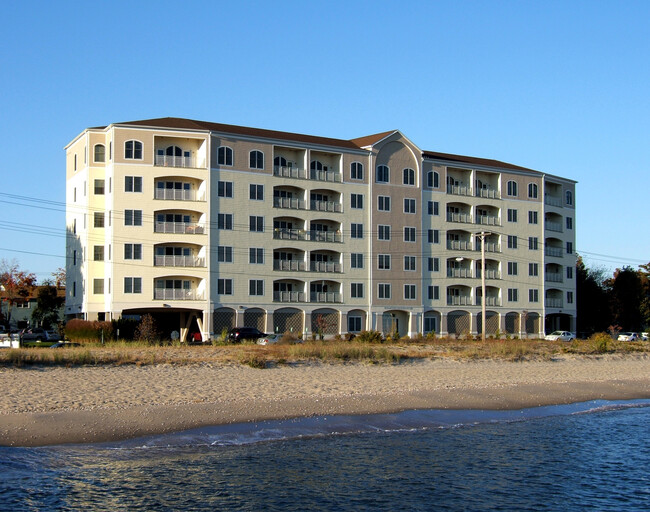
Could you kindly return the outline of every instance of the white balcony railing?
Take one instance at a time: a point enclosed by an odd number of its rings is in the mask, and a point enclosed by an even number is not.
[[[206,266],[204,258],[200,258],[189,255],[155,255],[154,266],[177,267],[204,267]]]
[[[545,249],[545,254],[546,256],[559,257],[563,257],[563,249],[560,247],[555,247],[547,246]]]
[[[274,166],[273,172],[275,176],[292,178],[301,179],[306,179],[307,177],[306,170],[301,168],[293,167],[278,166]]]
[[[293,229],[275,228],[273,234],[273,239],[292,240],[307,240],[307,232],[302,229]]]
[[[336,292],[310,292],[310,302],[323,303],[342,303],[342,297],[340,293]]]
[[[312,169],[310,172],[310,178],[311,180],[331,182],[342,182],[342,176],[340,172],[334,171],[316,170]]]
[[[449,296],[448,294],[447,299],[447,305],[459,306],[462,305],[471,305],[472,301],[470,296]]]
[[[494,226],[498,226],[500,225],[500,221],[499,217],[495,216],[485,215],[477,215],[476,220],[477,224]]]
[[[155,193],[155,199],[162,200],[174,200],[187,201],[204,200],[203,198],[197,199],[197,195],[194,190],[178,189],[164,189],[156,188]]]
[[[494,269],[486,269],[485,275],[486,279],[500,279],[500,273],[498,270]],[[482,275],[482,273],[481,269],[477,269],[476,272],[476,277],[480,279]]]
[[[342,264],[335,262],[324,262],[314,261],[310,263],[310,270],[313,272],[338,273],[342,272]]]
[[[548,221],[549,220],[545,221],[545,228],[550,231],[561,232],[563,231],[562,226],[562,224],[558,222]]]
[[[315,230],[311,230],[309,233],[309,238],[311,241],[328,242],[342,242],[342,236],[340,232],[326,231]]]
[[[185,168],[195,168],[196,166],[194,157],[190,156],[182,156],[160,155],[155,155],[155,165],[158,166],[168,167]]]
[[[545,274],[545,281],[550,282],[562,283],[563,281],[563,274],[561,273],[547,272]]]
[[[167,288],[156,288],[154,291],[154,300],[203,300],[203,294],[197,293],[197,290],[193,289]]]
[[[447,240],[447,249],[452,250],[473,250],[471,241],[453,240]]]
[[[273,300],[276,302],[290,303],[293,302],[305,302],[305,292],[294,292],[284,291],[282,292],[273,292]]]
[[[447,221],[450,222],[454,222],[471,223],[473,222],[472,217],[472,215],[467,213],[459,213],[447,212]]]
[[[447,277],[467,278],[471,278],[472,276],[472,270],[470,269],[458,268],[448,268],[447,271]]]
[[[205,234],[204,226],[195,223],[175,222],[164,222],[156,221],[154,225],[154,232],[161,233],[191,234]]]
[[[562,308],[563,306],[563,300],[560,298],[547,298],[546,297],[545,302],[546,307],[551,308]]]
[[[274,260],[273,265],[273,269],[277,271],[306,271],[306,265],[304,261],[292,260]]]
[[[332,201],[323,201],[312,200],[310,203],[310,209],[315,211],[334,212],[342,212],[342,207],[341,203]]]
[[[276,208],[299,209],[306,209],[306,203],[303,199],[280,197],[273,197],[273,206]]]
[[[501,245],[495,242],[485,242],[485,252],[494,253],[502,252],[501,251],[500,246]],[[476,251],[481,251],[481,245],[480,240],[477,244]]]
[[[487,298],[486,296],[486,306],[499,306],[501,305],[499,297],[492,297],[488,296]],[[482,297],[478,296],[476,298],[476,305],[482,305]]]
[[[481,188],[476,190],[476,196],[478,197],[494,199],[500,199],[500,193],[497,189],[489,188]]]
[[[467,196],[472,196],[473,194],[472,189],[469,187],[463,186],[459,186],[447,185],[447,193],[449,194]]]
[[[545,204],[552,206],[562,207],[562,202],[561,198],[553,196],[547,195],[545,197]]]

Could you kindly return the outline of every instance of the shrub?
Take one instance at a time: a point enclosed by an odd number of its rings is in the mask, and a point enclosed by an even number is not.
[[[146,313],[142,318],[140,323],[135,331],[135,338],[140,341],[144,341],[150,344],[154,344],[160,342],[160,334],[157,328],[154,320],[152,316]]]
[[[299,335],[295,334],[294,333],[290,331],[285,331],[280,339],[280,343],[287,344],[291,344],[296,343],[298,339],[300,339]]]
[[[102,332],[104,341],[111,341],[113,334],[113,326],[110,322],[90,321],[78,319],[71,319],[66,323],[65,330],[66,338],[72,341],[88,340],[98,342],[102,340]]]
[[[597,333],[591,336],[590,341],[593,343],[595,351],[599,353],[604,353],[608,352],[609,348],[609,344],[611,341],[611,335],[602,331],[601,333]]]
[[[253,368],[260,369],[266,369],[266,360],[264,356],[260,354],[254,353],[244,353],[240,355],[239,361],[241,364],[245,364]]]
[[[383,343],[383,338],[382,334],[378,331],[373,330],[367,331],[362,331],[355,337],[355,341],[366,343]]]

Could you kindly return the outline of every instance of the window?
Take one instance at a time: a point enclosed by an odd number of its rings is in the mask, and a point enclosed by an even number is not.
[[[378,257],[378,269],[381,270],[390,270],[391,266],[391,255],[387,254],[379,254]]]
[[[124,226],[142,226],[142,210],[124,210]]]
[[[428,243],[433,244],[439,244],[439,231],[438,229],[432,230],[434,229],[429,229],[427,233],[427,237]]]
[[[439,202],[435,201],[428,201],[428,214],[431,215],[435,215],[435,216],[439,215]]]
[[[351,268],[355,268],[362,269],[363,267],[363,254],[361,253],[351,253]]]
[[[93,279],[93,293],[96,294],[103,294],[104,292],[104,279],[99,279],[95,278],[97,279]]]
[[[507,244],[509,249],[517,249],[517,237],[512,235],[508,235]]]
[[[264,169],[264,157],[263,152],[256,150],[250,152],[250,162],[249,166],[253,169]]]
[[[359,316],[348,316],[348,332],[360,332],[362,328],[362,318]]]
[[[538,188],[537,184],[531,182],[528,186],[528,197],[536,199],[538,196]]]
[[[404,287],[404,299],[407,300],[415,300],[416,298],[416,285],[414,284],[405,284]]]
[[[125,159],[142,159],[142,144],[140,141],[130,140],[125,142]]]
[[[391,297],[391,285],[388,283],[379,283],[378,286],[378,298],[381,299],[390,299]]]
[[[566,229],[569,230],[573,229],[573,219],[570,217],[566,217],[566,221],[565,219],[566,225]]]
[[[538,224],[538,212],[536,211],[529,211],[528,214],[528,220],[529,224]]]
[[[427,186],[430,188],[439,188],[439,173],[434,171],[429,171],[427,174]]]
[[[568,254],[572,254],[573,252],[573,243],[568,241],[567,243],[566,241],[566,253]]]
[[[403,184],[406,185],[415,185],[415,172],[414,170],[409,168],[405,168],[404,170],[403,168]]]
[[[381,183],[388,183],[390,174],[389,167],[384,165],[379,165],[376,169],[376,182]]]
[[[407,242],[415,242],[416,240],[416,228],[414,227],[405,227],[404,230],[404,241]]]
[[[222,278],[218,280],[217,293],[220,295],[233,295],[233,279],[228,279]]]
[[[231,148],[224,146],[218,147],[217,162],[219,165],[223,165],[232,166],[233,164],[233,151]]]
[[[351,238],[358,239],[364,238],[363,237],[363,224],[357,223],[352,223],[351,226]]]
[[[392,199],[388,196],[378,196],[378,211],[390,211],[390,199]]]
[[[362,209],[363,207],[363,195],[361,194],[357,194],[353,193],[352,195],[351,193],[351,208],[356,209]]]
[[[407,271],[416,271],[416,257],[414,256],[404,256],[404,270]]]
[[[566,275],[567,279],[573,279],[573,267],[571,266],[567,266],[566,269]]]
[[[507,212],[507,218],[508,222],[511,222],[516,223],[517,221],[517,210],[515,209],[508,209]]]
[[[233,196],[233,182],[218,181],[218,197],[223,197],[232,198]]]
[[[517,182],[513,181],[508,181],[507,184],[507,195],[510,196],[516,196],[518,195],[518,191]]]
[[[264,281],[262,280],[256,280],[252,279],[254,280],[249,280],[249,295],[254,296],[263,296],[264,294]]]
[[[249,187],[249,198],[252,200],[264,201],[264,186],[262,185],[254,184],[250,184]]]
[[[233,230],[233,214],[227,214],[219,213],[218,216],[218,229],[227,230]]]
[[[507,265],[507,271],[508,275],[517,275],[518,273],[518,266],[517,262],[508,262]]]
[[[429,257],[428,260],[428,271],[431,272],[439,272],[440,265],[439,264],[439,258],[437,257]]]
[[[439,294],[439,286],[435,285],[430,285],[432,286],[428,286],[428,299],[431,300],[439,300],[440,295]],[[434,329],[427,329],[425,325],[425,331],[430,331]],[[429,321],[429,318],[425,318],[425,324],[428,319]]]
[[[567,291],[567,302],[568,304],[572,304],[574,302],[573,297],[573,292],[571,291]]]
[[[507,292],[507,298],[508,302],[517,302],[518,300],[518,289],[513,288],[509,288]]]
[[[570,206],[573,205],[573,195],[572,191],[566,191],[566,195],[565,193],[566,199],[566,204]]]
[[[95,179],[94,182],[94,194],[97,195],[104,195],[105,191],[105,180],[101,179]]]
[[[233,246],[218,246],[218,262],[222,262],[233,263]]]
[[[529,289],[529,302],[539,302],[539,290],[537,289]]]
[[[142,293],[142,277],[124,277],[124,294],[138,294]]]
[[[94,161],[98,163],[102,163],[105,162],[105,146],[101,144],[98,144],[94,146]]]
[[[529,237],[529,250],[538,250],[538,238],[536,237]]]
[[[105,218],[105,213],[103,212],[94,212],[94,227],[97,228],[104,228]]]
[[[416,214],[416,200],[414,199],[405,198],[404,201],[404,213]]]
[[[125,192],[129,192],[142,193],[142,177],[138,176],[125,176]]]
[[[538,276],[538,263],[529,263],[529,276]]]
[[[264,264],[264,248],[258,248],[250,247],[249,250],[249,263],[254,264]]]
[[[249,216],[249,230],[252,232],[263,232],[264,230],[264,217],[262,216]]]
[[[134,244],[128,243],[124,245],[124,260],[142,260],[142,244]]]
[[[363,178],[363,164],[359,162],[352,162],[351,165],[350,169],[351,175],[351,179],[360,180],[364,179]]]
[[[93,256],[94,261],[103,261],[104,259],[104,246],[94,246],[94,258]]]
[[[77,261],[77,251],[75,250],[73,250],[73,265],[75,265],[76,267]]]
[[[390,240],[390,226],[388,225],[378,225],[378,240],[386,240],[384,241]]]
[[[363,298],[364,294],[363,289],[363,283],[351,283],[351,289],[350,294],[351,298]]]

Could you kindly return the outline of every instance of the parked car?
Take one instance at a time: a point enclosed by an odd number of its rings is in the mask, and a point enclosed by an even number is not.
[[[60,336],[56,333],[52,331],[48,331],[42,328],[30,328],[20,331],[20,339],[21,343],[28,342],[57,342],[61,340]]]
[[[544,339],[548,341],[572,341],[575,339],[575,335],[573,333],[566,331],[555,331],[550,334],[546,335]]]
[[[229,331],[227,338],[228,341],[235,343],[240,343],[245,340],[255,341],[260,338],[262,338],[267,335],[255,328],[247,327],[235,327]]]
[[[266,334],[265,336],[257,340],[257,344],[261,345],[265,345],[274,344],[280,342],[284,336],[284,334]],[[299,339],[294,340],[293,343],[302,343],[304,340],[297,338]]]
[[[621,332],[618,337],[618,341],[626,341],[630,342],[639,341],[639,337],[638,333],[634,332]]]

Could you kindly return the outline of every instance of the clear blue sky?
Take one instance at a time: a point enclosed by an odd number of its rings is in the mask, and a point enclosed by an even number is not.
[[[27,0],[3,4],[0,37],[0,135],[4,156],[0,161],[0,259],[15,259],[42,280],[64,264],[65,145],[86,127],[147,118],[173,116],[340,138],[352,138],[397,128],[423,149],[496,159],[577,180],[577,248],[589,266],[634,266],[650,261],[648,206],[650,183],[650,1],[396,1],[208,2],[185,1],[37,2]]]

